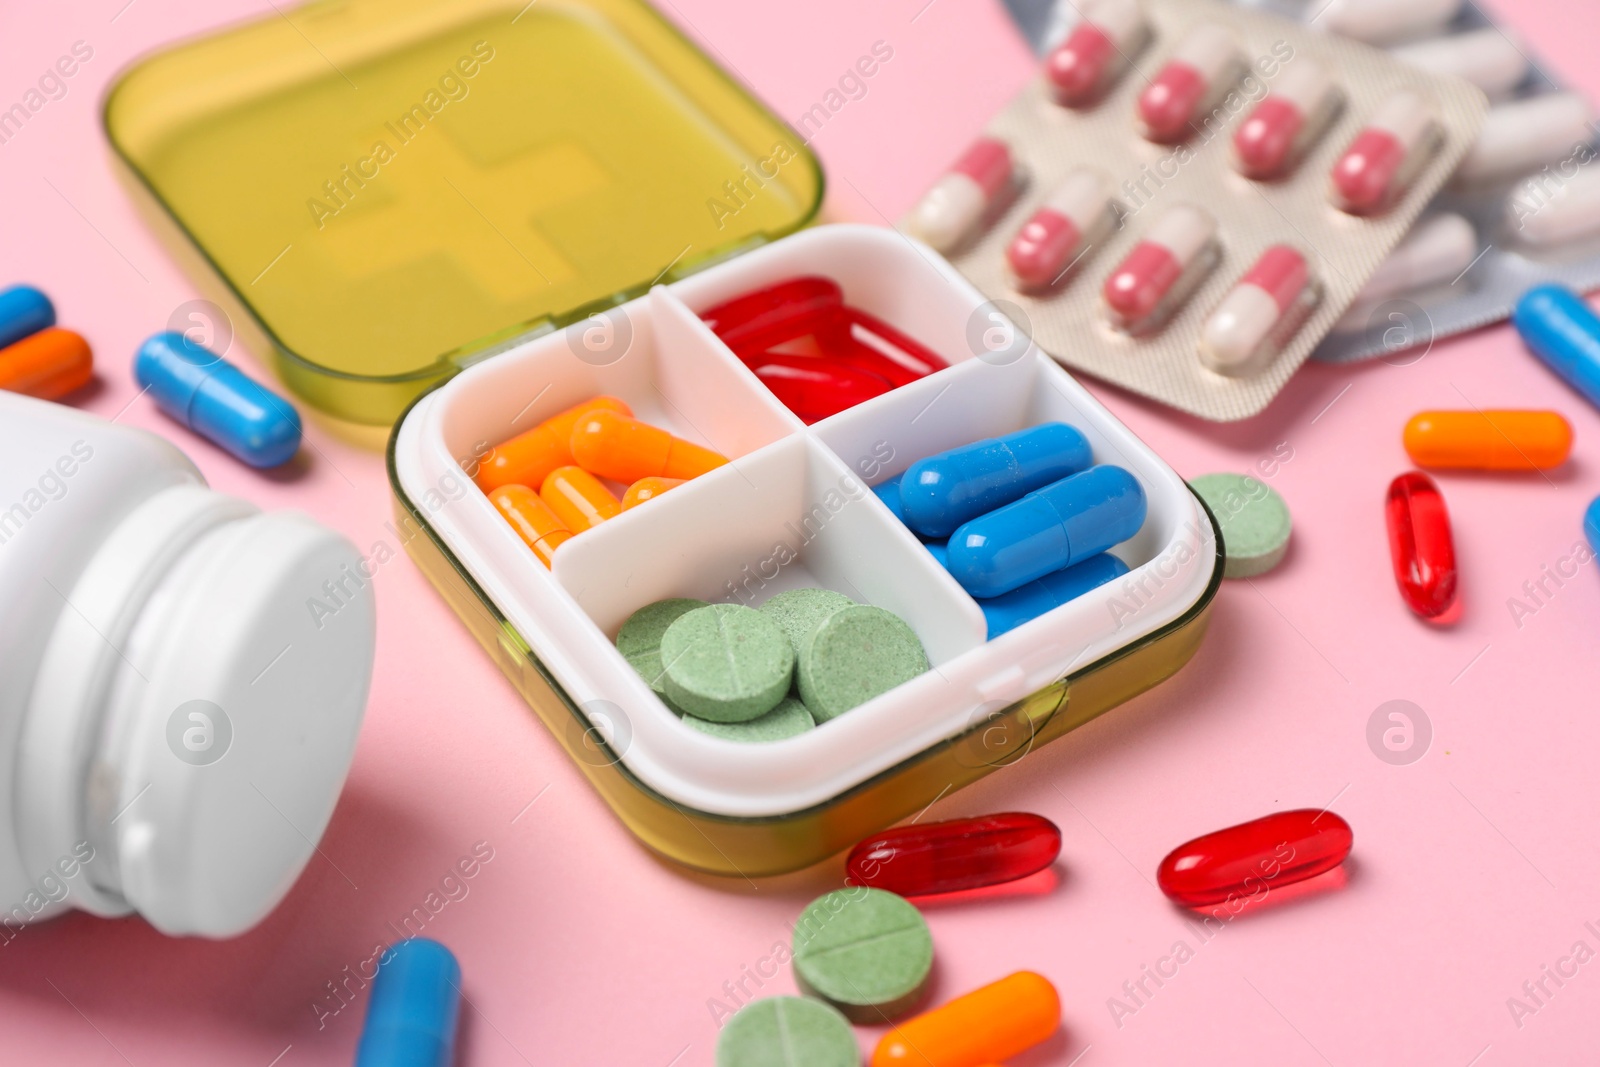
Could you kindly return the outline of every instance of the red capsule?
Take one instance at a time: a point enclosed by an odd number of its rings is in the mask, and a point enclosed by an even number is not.
[[[747,360],[747,365],[780,401],[809,425],[891,390],[893,386],[883,377],[839,360],[823,357],[769,353]]]
[[[1303,809],[1274,814],[1198,837],[1176,848],[1163,859],[1156,875],[1161,890],[1173,901],[1185,907],[1203,907],[1235,899],[1262,899],[1272,890],[1317,876],[1341,864],[1351,851],[1353,836],[1348,823],[1330,811]]]
[[[814,356],[837,360],[882,377],[896,387],[910,383],[948,365],[942,358],[874,316],[854,308],[844,307],[814,314],[804,321],[761,333],[734,347],[737,355],[748,365],[753,365],[771,354]]]
[[[862,840],[852,850],[846,863],[849,882],[883,889],[905,896],[922,896],[955,892],[1008,882],[1028,876],[1048,867],[1060,853],[1061,833],[1052,821],[1029,813],[1003,813],[895,829]]]
[[[818,276],[800,276],[729,300],[704,311],[700,317],[731,348],[749,343],[755,337],[774,331],[792,330],[791,336],[806,332],[809,327],[804,324],[817,314],[842,307],[843,291],[834,280]]]
[[[1440,489],[1428,475],[1414,470],[1398,477],[1389,486],[1386,503],[1386,515],[1392,563],[1401,594],[1412,611],[1423,618],[1433,619],[1443,615],[1455,604],[1458,592],[1458,575],[1448,512]]]

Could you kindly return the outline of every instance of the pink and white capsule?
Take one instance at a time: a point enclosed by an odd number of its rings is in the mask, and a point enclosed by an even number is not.
[[[1006,258],[1012,273],[1021,287],[1027,289],[1048,289],[1085,251],[1086,243],[1111,220],[1110,186],[1105,174],[1083,167],[1069,173],[1019,231],[1007,249]]]
[[[1216,221],[1210,214],[1192,205],[1180,204],[1168,209],[1108,278],[1103,289],[1103,297],[1113,325],[1136,333],[1169,312],[1202,267],[1203,261],[1215,238]]]
[[[1396,93],[1380,104],[1367,125],[1354,139],[1332,169],[1331,198],[1336,206],[1348,213],[1360,215],[1379,212],[1398,199],[1418,172],[1437,140],[1437,125],[1433,104],[1420,93],[1407,90]]]
[[[1325,130],[1340,97],[1340,90],[1328,72],[1313,60],[1303,57],[1287,67],[1278,83],[1238,128],[1233,141],[1235,169],[1247,177],[1260,180],[1279,177],[1288,172]]]
[[[1056,100],[1066,106],[1079,106],[1097,98],[1127,66],[1128,60],[1143,46],[1149,35],[1148,21],[1136,0],[1095,0],[1082,6],[1083,18],[1062,43],[1052,50],[1045,60],[1044,73]]]
[[[916,235],[938,251],[944,252],[955,248],[970,236],[996,202],[1010,190],[1013,174],[1013,162],[1008,146],[995,138],[983,137],[975,141],[950,169],[924,196],[913,213],[912,227]]]
[[[1179,43],[1165,64],[1139,97],[1137,109],[1141,131],[1147,139],[1158,142],[1177,142],[1187,137],[1204,107],[1219,97],[1241,66],[1239,47],[1232,34],[1223,26],[1204,22],[1190,31]]]
[[[1201,357],[1209,367],[1222,373],[1236,373],[1249,367],[1264,345],[1289,315],[1298,313],[1310,280],[1308,265],[1303,255],[1288,245],[1275,245],[1268,248],[1218,306],[1204,326],[1201,342]]]

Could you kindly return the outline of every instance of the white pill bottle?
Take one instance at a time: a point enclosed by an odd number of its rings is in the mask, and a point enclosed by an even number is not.
[[[166,934],[227,937],[249,929],[281,901],[317,846],[346,777],[369,690],[376,630],[371,584],[350,542],[299,513],[264,513],[244,501],[210,490],[191,461],[164,439],[57,405],[0,392],[0,943],[25,935],[29,924],[73,907],[106,917],[137,913]]]

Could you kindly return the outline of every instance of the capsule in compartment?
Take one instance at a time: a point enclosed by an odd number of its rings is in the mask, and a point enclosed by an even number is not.
[[[1149,140],[1161,143],[1174,143],[1186,139],[1202,122],[1206,113],[1218,103],[1237,79],[1243,68],[1239,46],[1229,30],[1215,23],[1204,23],[1190,30],[1139,97],[1137,105],[1138,124],[1142,135]]]
[[[1433,103],[1420,93],[1404,89],[1387,98],[1378,108],[1332,168],[1331,201],[1346,213],[1361,215],[1380,213],[1401,198],[1439,143],[1439,128]]]
[[[532,428],[499,444],[482,459],[474,477],[485,494],[502,485],[517,484],[539,488],[551,471],[572,463],[571,440],[574,427],[582,416],[593,411],[605,410],[628,416],[632,414],[631,408],[622,400],[609,396],[597,396],[561,411]]]
[[[862,840],[850,852],[845,866],[850,884],[878,888],[907,897],[951,893],[1014,881],[1041,871],[1054,862],[1061,848],[1061,831],[1051,820],[1031,813],[1001,813],[891,829]]]
[[[804,324],[814,316],[843,307],[843,292],[837,282],[822,276],[799,276],[731,299],[706,310],[700,316],[725,343],[735,349],[764,334],[792,329],[791,336],[805,332]]]
[[[1150,37],[1149,24],[1137,0],[1093,0],[1082,5],[1082,18],[1062,43],[1051,51],[1044,61],[1044,74],[1055,100],[1065,106],[1078,107],[1098,99],[1122,74]]]
[[[1054,284],[1089,251],[1090,246],[1110,230],[1115,221],[1110,182],[1103,172],[1090,168],[1080,168],[1068,174],[1018,232],[1006,251],[1007,264],[1021,289],[1042,290]]]
[[[992,640],[1089,592],[1129,573],[1129,568],[1121,559],[1108,553],[1100,553],[1000,596],[977,600],[986,620],[987,639]]]
[[[1413,470],[1395,478],[1387,492],[1386,515],[1392,563],[1398,587],[1408,607],[1421,618],[1435,619],[1445,614],[1457,603],[1458,573],[1448,512],[1441,491],[1428,475]]]
[[[1269,95],[1256,106],[1235,133],[1232,144],[1234,168],[1247,177],[1259,180],[1281,177],[1290,171],[1323,134],[1340,107],[1344,94],[1327,70],[1310,58],[1300,58],[1287,67]]]
[[[272,468],[288,461],[298,452],[302,434],[300,418],[289,402],[250,378],[232,364],[178,332],[164,332],[149,338],[137,352],[134,368],[135,379],[165,413],[254,468]]]
[[[1165,212],[1105,282],[1102,296],[1113,326],[1135,334],[1155,330],[1179,307],[1214,264],[1217,258],[1215,218],[1194,205],[1178,204]]]
[[[962,524],[1086,468],[1093,462],[1092,448],[1083,432],[1063,422],[1048,422],[994,438],[981,440],[917,460],[899,480],[899,502],[906,524],[923,537],[946,538]]]
[[[585,413],[575,422],[571,439],[571,455],[576,464],[595,475],[625,484],[650,476],[693,478],[725,464],[728,460],[718,453],[672,435],[664,430],[610,410],[600,409]]]
[[[893,385],[882,376],[840,360],[825,357],[770,353],[747,360],[747,365],[777,399],[809,425],[892,390]]]
[[[1273,890],[1309,879],[1337,867],[1347,858],[1353,843],[1353,832],[1345,820],[1328,810],[1298,809],[1273,814],[1195,838],[1170,852],[1158,866],[1157,884],[1169,898],[1183,907],[1200,908],[1227,902],[1245,903],[1262,899]]]
[[[1287,245],[1274,245],[1267,249],[1209,317],[1204,326],[1200,344],[1201,360],[1212,370],[1225,374],[1245,373],[1260,366],[1296,331],[1315,302],[1317,289],[1312,280],[1307,262],[1302,253]]]
[[[544,480],[539,495],[567,529],[575,535],[616,516],[622,509],[620,502],[601,481],[585,470],[576,466],[564,466],[551,472]]]
[[[1011,152],[1005,142],[989,137],[981,137],[974,142],[943,177],[926,193],[913,212],[911,226],[912,232],[938,251],[945,252],[955,249],[976,232],[985,219],[997,210],[1012,191],[1014,171]]]
[[[1409,419],[1403,433],[1404,448],[1417,466],[1433,469],[1462,469],[1492,471],[1526,471],[1555,469],[1565,462],[1570,453],[1574,433],[1569,422],[1557,412],[1529,410],[1470,410],[1462,411],[1424,411]]]
[[[527,486],[511,484],[495,488],[488,493],[489,499],[516,533],[546,567],[550,566],[555,551],[574,535],[539,496]]]
[[[621,508],[625,511],[656,498],[685,483],[686,479],[680,479],[661,477],[645,477],[635,482],[626,489],[621,501]]]

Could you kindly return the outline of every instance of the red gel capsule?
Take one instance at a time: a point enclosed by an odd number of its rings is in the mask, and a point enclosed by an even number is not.
[[[1301,809],[1271,815],[1195,838],[1170,852],[1158,867],[1157,880],[1162,891],[1175,902],[1186,907],[1203,907],[1237,898],[1261,898],[1271,891],[1321,874],[1341,864],[1351,851],[1353,835],[1349,825],[1333,812]]]
[[[1060,853],[1061,832],[1050,820],[1029,813],[1001,813],[896,829],[861,840],[852,850],[847,861],[848,880],[853,884],[871,886],[909,897],[943,894],[1003,883],[1026,877],[1048,867]]]
[[[731,348],[749,343],[755,337],[771,333],[788,331],[788,336],[802,335],[810,330],[809,322],[814,316],[842,307],[843,291],[834,280],[818,276],[801,276],[744,295],[714,306],[701,314],[701,318]]]
[[[1412,611],[1421,617],[1431,619],[1446,613],[1457,602],[1458,574],[1448,513],[1442,494],[1433,480],[1424,473],[1413,471],[1397,477],[1390,485],[1386,501],[1386,516],[1391,556],[1397,583],[1402,596]]]
[[[948,365],[942,358],[886,323],[863,311],[847,307],[814,314],[799,328],[776,329],[763,332],[734,347],[736,354],[749,366],[771,354],[816,356],[838,360],[882,377],[896,387],[910,383]]]
[[[894,388],[885,378],[835,359],[769,353],[746,363],[753,372],[782,403],[809,425],[887,392]]]

